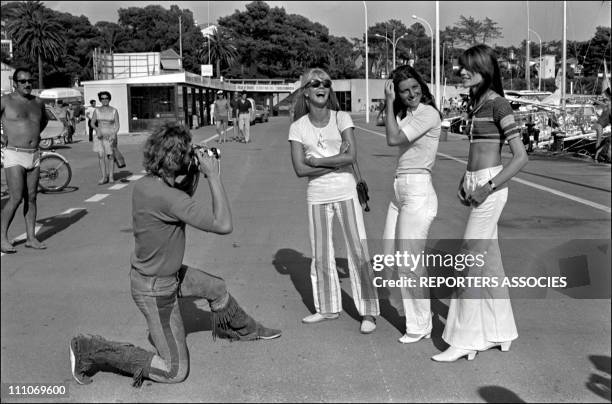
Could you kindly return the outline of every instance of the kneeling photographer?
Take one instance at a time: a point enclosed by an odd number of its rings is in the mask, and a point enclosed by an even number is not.
[[[70,356],[73,376],[79,384],[91,383],[90,376],[100,368],[109,368],[133,375],[135,387],[141,385],[144,377],[164,384],[180,382],[186,378],[189,367],[189,358],[182,319],[177,298],[190,296],[207,299],[211,309],[213,326],[212,335],[233,340],[273,339],[281,335],[280,331],[264,327],[248,315],[228,292],[224,279],[182,264],[185,248],[185,224],[201,230],[218,234],[229,234],[233,229],[229,203],[220,176],[219,155],[216,151],[192,146],[190,132],[182,126],[174,123],[167,123],[159,128],[147,139],[144,149],[144,166],[148,174],[134,185],[132,199],[132,213],[135,248],[131,256],[130,280],[133,299],[146,318],[150,335],[158,354],[129,344],[109,341],[99,336],[79,335],[70,341]],[[193,198],[201,173],[206,177],[212,195],[212,214],[206,203]]]

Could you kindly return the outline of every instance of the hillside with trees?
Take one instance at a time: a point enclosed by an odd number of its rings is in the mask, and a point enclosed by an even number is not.
[[[347,38],[330,35],[328,27],[296,14],[289,14],[283,7],[271,7],[263,1],[252,1],[243,9],[218,19],[216,32],[208,39],[203,36],[190,10],[173,5],[168,9],[158,5],[119,8],[116,22],[100,21],[92,25],[87,17],[53,11],[39,1],[3,3],[1,9],[4,35],[11,38],[15,44],[13,58],[3,52],[1,61],[13,66],[32,66],[43,87],[72,86],[76,81],[93,80],[92,55],[95,48],[109,52],[147,52],[173,49],[179,53],[179,16],[182,37],[183,65],[187,71],[200,72],[200,64],[213,63],[215,75],[230,78],[283,78],[294,80],[308,67],[320,66],[328,70],[333,78],[349,78],[364,77],[365,37]],[[474,43],[486,43],[494,47],[501,59],[516,55],[509,68],[502,69],[505,88],[524,89],[526,41],[517,46],[501,47],[494,44],[501,36],[501,26],[487,17],[483,20],[461,15],[453,26],[444,28],[440,33],[441,52],[443,56],[443,77],[449,85],[460,82],[453,70],[453,64],[464,49]],[[396,19],[372,24],[368,29],[368,67],[371,78],[386,78],[392,69],[392,48],[385,36],[398,38],[396,53],[396,65],[411,63],[425,78],[430,75],[431,41],[428,30],[418,22],[408,26]],[[568,79],[574,83],[574,89],[586,93],[598,93],[601,82],[596,76],[603,71],[603,62],[611,56],[610,27],[596,27],[592,38],[587,41],[568,41],[567,57],[576,59],[581,69],[568,72]],[[542,54],[554,54],[559,62],[562,52],[560,40],[542,43]],[[529,48],[532,58],[539,56],[539,43],[532,41]],[[537,66],[532,66],[531,87],[537,88]],[[554,90],[554,78],[543,82],[545,89]]]

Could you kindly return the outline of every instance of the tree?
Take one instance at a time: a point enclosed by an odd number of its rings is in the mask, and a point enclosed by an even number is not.
[[[490,18],[486,17],[484,21],[481,25],[482,37],[482,43],[486,44],[488,40],[496,39],[502,37],[501,30],[497,23],[491,20]]]
[[[199,54],[201,62],[208,60],[214,60],[216,64],[216,77],[219,78],[221,74],[220,68],[222,63],[228,66],[232,65],[238,59],[238,53],[234,44],[229,36],[223,28],[217,27],[214,31],[214,33],[208,37],[208,41],[210,41],[210,48],[207,43],[200,50]],[[210,49],[210,55],[209,52],[209,47]]]
[[[39,88],[43,89],[43,60],[57,60],[64,49],[64,42],[60,34],[61,30],[61,26],[55,21],[49,18],[49,14],[43,4],[39,1],[26,1],[28,2],[19,3],[11,10],[10,21],[7,27],[7,33],[15,42],[15,48],[26,53],[29,58],[36,61],[38,65],[38,74]]]
[[[463,42],[470,46],[478,43],[478,38],[484,34],[483,29],[483,22],[476,20],[471,16],[467,18],[461,14],[459,22],[456,25],[457,29],[458,39]]]

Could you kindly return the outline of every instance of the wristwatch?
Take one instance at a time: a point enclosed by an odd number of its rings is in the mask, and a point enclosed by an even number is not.
[[[492,180],[489,180],[488,183],[491,187],[491,190],[494,191],[496,190],[496,186]]]

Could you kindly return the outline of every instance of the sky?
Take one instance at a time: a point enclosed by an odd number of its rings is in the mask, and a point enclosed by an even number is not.
[[[563,21],[563,1],[439,1],[439,19],[440,29],[455,25],[461,15],[481,20],[487,17],[498,23],[502,30],[503,37],[493,42],[501,46],[517,46],[527,37],[528,27],[537,32],[544,42],[562,39]],[[44,1],[45,6],[58,11],[87,16],[92,24],[101,21],[117,22],[119,8],[136,7],[144,7],[148,5],[161,5],[168,10],[173,3],[183,9],[190,9],[199,24],[215,23],[218,18],[233,14],[236,10],[245,11],[245,5],[251,1]],[[364,1],[266,1],[272,7],[282,7],[290,14],[299,14],[314,22],[318,22],[327,27],[332,35],[350,38],[363,36],[365,24]],[[567,1],[567,40],[585,41],[593,37],[597,26],[611,27],[611,1]],[[435,31],[435,1],[366,1],[368,25],[395,19],[402,21],[407,27],[417,22],[411,16],[416,15],[428,21]],[[538,42],[537,36],[531,34],[531,41]]]

